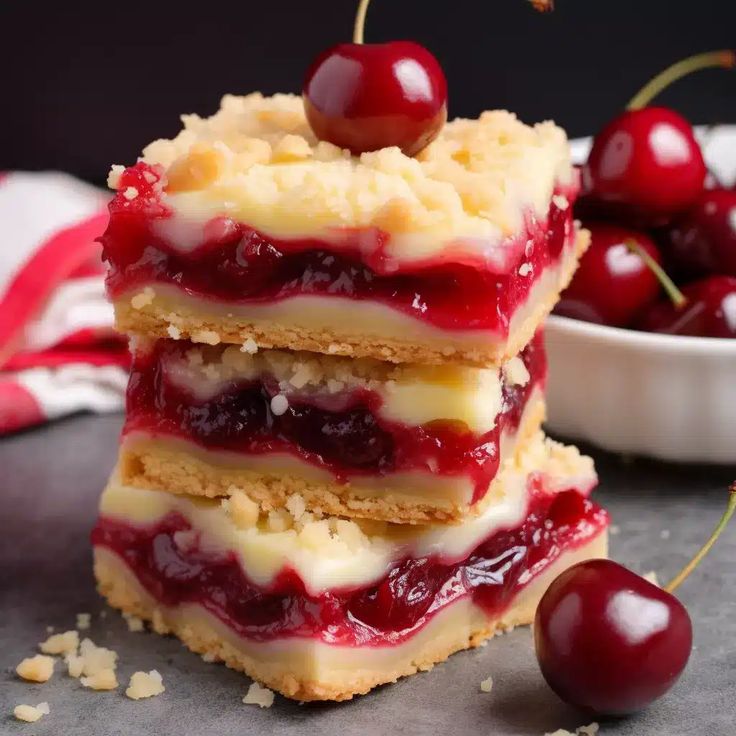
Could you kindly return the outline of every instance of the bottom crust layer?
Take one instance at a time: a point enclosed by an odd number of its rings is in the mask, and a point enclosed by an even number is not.
[[[348,647],[331,645],[318,640],[293,638],[262,642],[249,641],[238,636],[216,617],[197,604],[163,607],[145,591],[122,559],[105,548],[97,547],[94,552],[94,568],[99,590],[111,606],[151,622],[154,630],[161,634],[175,634],[191,650],[240,671],[287,697],[302,701],[328,700],[342,701],[367,692],[377,686],[431,668],[457,651],[478,646],[495,634],[532,622],[539,600],[550,583],[565,569],[582,560],[607,556],[607,533],[603,531],[589,542],[563,554],[523,589],[509,608],[500,615],[489,616],[468,598],[463,598],[440,611],[410,639],[389,647]]]

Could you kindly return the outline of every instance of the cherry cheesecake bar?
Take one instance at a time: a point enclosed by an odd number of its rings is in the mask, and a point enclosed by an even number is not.
[[[264,513],[242,490],[225,499],[206,499],[126,486],[114,475],[101,499],[100,516],[92,534],[96,575],[100,591],[115,608],[151,621],[156,632],[177,634],[189,648],[212,660],[221,660],[287,696],[300,700],[345,700],[400,677],[430,668],[456,651],[477,645],[498,631],[532,621],[537,603],[547,586],[561,571],[582,559],[605,556],[607,514],[587,497],[596,480],[592,461],[571,448],[544,439],[540,433],[502,473],[502,493],[478,515],[458,525],[413,526],[324,516],[305,510],[304,500],[295,494],[285,508]]]
[[[156,337],[184,338],[196,342],[246,344],[399,362],[492,365],[514,356],[528,342],[569,281],[589,238],[573,221],[572,205],[579,188],[564,131],[549,122],[527,127],[507,111],[489,111],[474,120],[458,119],[446,124],[435,140],[414,158],[394,147],[356,155],[314,137],[305,118],[302,99],[293,95],[253,95],[224,98],[219,112],[207,119],[185,115],[184,128],[174,139],[154,141],[133,167],[114,166],[108,182],[117,192],[110,206],[110,223],[102,239],[109,272],[107,283],[120,331]]]
[[[541,331],[518,356],[498,367],[399,365],[366,358],[354,359],[313,353],[267,350],[244,351],[236,346],[203,346],[175,340],[136,341],[127,398],[127,415],[121,450],[120,472],[123,483],[194,495],[225,496],[241,488],[267,510],[285,506],[290,495],[298,491],[309,506],[331,514],[408,523],[433,521],[457,522],[471,511],[477,513],[492,494],[497,470],[539,430],[544,416],[545,353]]]

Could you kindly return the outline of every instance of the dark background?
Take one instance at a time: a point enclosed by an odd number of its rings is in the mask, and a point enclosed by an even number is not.
[[[357,0],[207,0],[203,2],[139,0],[44,2],[33,0],[2,0],[0,7],[0,82],[3,100],[0,118],[0,168],[61,168],[100,183],[111,163],[131,162],[150,139],[175,134],[181,112],[212,113],[223,93],[298,91],[307,62],[322,48],[350,37]],[[555,14],[540,16],[523,0],[373,0],[366,27],[369,42],[410,37],[428,46],[442,61],[449,81],[450,116],[471,116],[488,107],[508,107],[529,122],[553,117],[574,136],[592,132],[627,101],[646,80],[673,61],[696,52],[736,45],[736,0],[558,0]],[[660,98],[698,122],[736,122],[736,72],[706,71],[683,81]]]

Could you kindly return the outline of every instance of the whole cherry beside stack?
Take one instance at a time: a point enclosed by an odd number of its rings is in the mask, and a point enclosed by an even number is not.
[[[542,674],[552,689],[565,701],[587,712],[600,716],[621,716],[643,709],[670,690],[677,681],[687,664],[692,648],[692,624],[686,609],[672,594],[703,559],[727,525],[736,508],[736,482],[730,488],[727,507],[710,538],[680,573],[664,589],[611,560],[597,559],[581,562],[568,569],[552,582],[539,603],[534,622],[535,649]]]
[[[665,107],[646,107],[653,97],[674,81],[696,70],[716,66],[730,68],[736,64],[736,54],[728,50],[696,55],[671,66],[646,85],[630,102],[625,112],[613,119],[595,136],[587,162],[582,166],[582,192],[575,211],[592,233],[592,244],[574,280],[563,296],[556,313],[614,326],[697,336],[736,337],[735,283],[722,277],[736,277],[736,191],[724,187],[707,167],[691,125],[681,115]],[[671,272],[681,290],[662,272],[662,263]],[[668,298],[654,284],[655,277],[664,285]],[[654,270],[645,277],[644,267]]]

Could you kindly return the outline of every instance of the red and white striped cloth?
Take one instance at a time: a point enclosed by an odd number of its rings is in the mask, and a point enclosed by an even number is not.
[[[52,172],[32,173],[0,173],[0,436],[83,410],[106,412],[121,410],[127,377],[128,354],[125,342],[112,331],[113,315],[104,293],[104,270],[99,243],[94,242],[104,229],[107,220],[106,193],[65,174]]]

